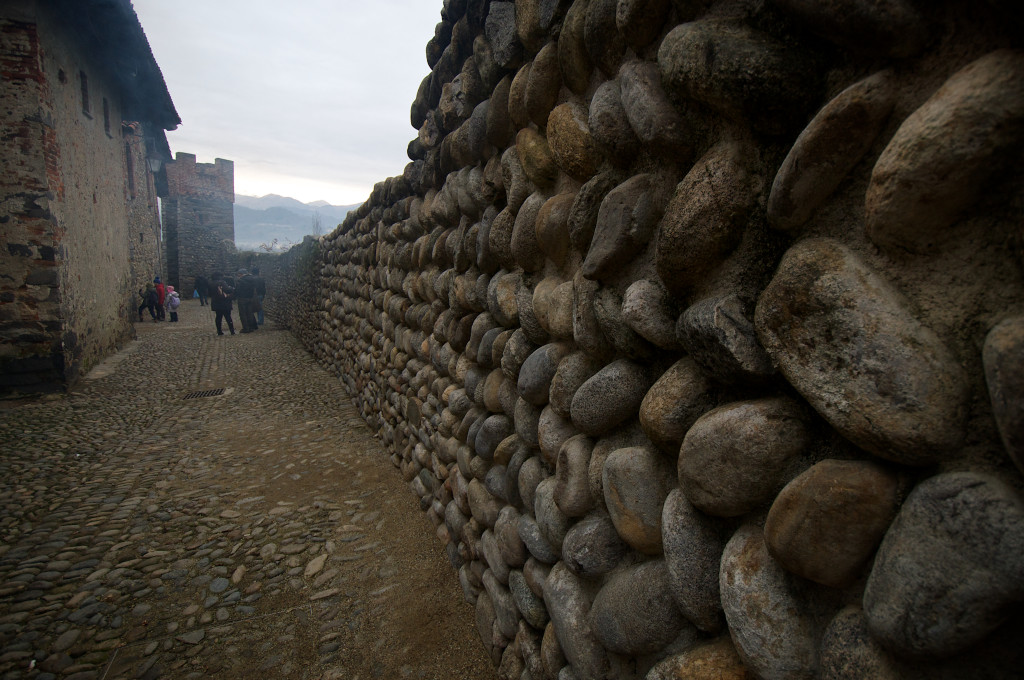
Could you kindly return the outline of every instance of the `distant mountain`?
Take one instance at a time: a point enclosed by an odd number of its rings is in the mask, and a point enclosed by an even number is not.
[[[290,209],[298,211],[304,211],[313,210],[308,205],[290,197],[286,197],[275,194],[269,194],[264,196],[258,197],[242,195],[236,195],[235,200],[235,204],[248,208],[257,210],[277,207]]]
[[[321,231],[325,234],[330,233],[344,219],[346,214],[359,205],[336,206],[323,201],[316,201],[308,204],[289,197],[270,194],[262,197],[236,195],[234,204],[235,242],[238,249],[245,250],[270,247],[276,238],[278,248],[301,242],[304,236],[312,234],[314,216],[319,215]]]

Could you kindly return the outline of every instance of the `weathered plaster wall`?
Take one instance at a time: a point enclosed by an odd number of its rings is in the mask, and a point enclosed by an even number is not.
[[[319,247],[302,246],[321,263],[308,274],[320,291],[313,303],[284,300],[293,329],[350,390],[437,528],[502,678],[1012,678],[1020,674],[1024,568],[1024,304],[1021,155],[1024,138],[1024,32],[1009,4],[880,2],[600,0],[449,1],[426,49],[431,68],[410,111],[418,133],[404,177],[390,178]]]
[[[162,213],[167,256],[168,281],[188,292],[194,288],[195,276],[204,275],[208,278],[215,272],[228,273],[234,268],[235,256],[233,214],[234,190],[232,161],[217,158],[213,164],[196,163],[196,155],[178,152],[173,163],[167,163],[168,197],[162,200]]]

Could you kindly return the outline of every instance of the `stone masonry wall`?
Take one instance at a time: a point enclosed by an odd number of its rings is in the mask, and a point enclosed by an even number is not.
[[[11,18],[0,21],[0,67],[3,71],[4,85],[0,92],[0,106],[9,114],[0,124],[0,131],[5,139],[21,139],[20,154],[8,153],[0,155],[0,189],[3,199],[0,209],[0,273],[0,370],[1,392],[12,392],[33,386],[50,391],[62,389],[63,355],[61,351],[60,294],[57,257],[56,221],[49,207],[51,177],[55,177],[59,152],[53,131],[47,81],[43,76],[38,31],[32,14],[27,11],[22,20]]]
[[[268,292],[263,304],[265,316],[277,324],[291,330],[309,347],[318,342],[319,329],[314,329],[308,321],[321,309],[319,275],[322,264],[322,249],[319,240],[307,235],[302,242],[285,252],[256,252],[239,254],[238,266],[252,270],[257,267]]]
[[[271,278],[270,293],[313,353],[345,383],[435,524],[501,678],[584,680],[596,678],[1019,678],[1024,590],[1024,305],[1021,156],[1024,133],[1024,32],[1010,3],[831,0],[518,0],[448,0],[426,54],[431,69],[412,106],[413,140],[406,174],[378,183],[369,200],[321,243],[301,247],[319,263],[289,292]],[[286,299],[309,285],[319,288],[315,300]]]
[[[122,106],[119,90],[108,74],[93,64],[92,56],[80,47],[46,12],[40,12],[40,26],[50,37],[44,44],[44,69],[49,80],[54,109],[55,131],[60,152],[59,169],[62,189],[50,207],[56,216],[60,241],[58,256],[60,264],[65,378],[69,383],[133,336],[131,321],[138,297],[132,281],[129,244],[134,234],[127,210],[126,156],[121,132]],[[84,110],[81,78],[83,71],[87,75],[88,113]]]
[[[121,101],[116,86],[50,13],[46,4],[23,3],[5,8],[7,18],[3,23],[3,136],[6,143],[0,174],[3,191],[0,201],[3,246],[0,285],[0,331],[3,335],[0,393],[60,391],[82,372],[130,338],[133,307],[137,305],[130,260],[130,240],[138,231],[126,208],[125,148],[121,133]]]
[[[164,262],[158,199],[153,173],[147,169],[147,153],[146,130],[143,124],[136,122],[129,122],[120,127],[127,163],[126,171],[131,179],[128,184],[129,255],[131,264],[131,290],[138,291],[164,269]],[[140,298],[136,297],[135,305],[140,304]]]
[[[195,276],[204,275],[208,278],[215,272],[227,273],[232,272],[235,262],[233,211],[234,196],[233,161],[218,159],[212,164],[196,163],[196,155],[178,152],[173,163],[167,163],[168,196],[162,200],[162,210],[167,262],[167,280],[189,295],[194,288]]]

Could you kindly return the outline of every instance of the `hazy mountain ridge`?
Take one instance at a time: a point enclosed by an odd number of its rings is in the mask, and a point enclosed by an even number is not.
[[[322,201],[303,203],[293,198],[270,194],[262,197],[236,195],[234,207],[235,243],[240,250],[249,250],[262,247],[270,248],[276,238],[278,249],[302,241],[303,237],[313,233],[313,214],[319,214],[321,233],[330,233],[344,218],[347,213],[360,205],[338,206]]]

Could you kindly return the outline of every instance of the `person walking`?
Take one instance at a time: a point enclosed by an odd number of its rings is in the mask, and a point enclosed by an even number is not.
[[[165,317],[164,307],[166,294],[166,290],[161,280],[160,276],[156,276],[154,280],[154,285],[157,295],[157,308],[158,320],[163,321]]]
[[[139,291],[141,299],[141,303],[138,309],[139,321],[143,321],[143,310],[148,309],[154,322],[158,320],[156,307],[157,303],[157,294],[153,283],[146,283],[145,288]]]
[[[238,310],[243,333],[250,333],[257,330],[255,311],[256,289],[253,277],[244,268],[238,270],[236,277],[235,298],[238,303]]]
[[[263,303],[266,293],[266,287],[264,279],[260,275],[260,269],[254,267],[252,270],[252,277],[254,281],[256,293],[256,320],[257,326],[264,325],[265,320],[264,318]]]
[[[200,301],[200,305],[204,307],[207,303],[207,299],[209,294],[209,281],[202,275],[195,277],[194,287]]]
[[[231,335],[235,334],[233,323],[231,316],[233,289],[225,283],[221,274],[218,273],[213,275],[213,282],[210,292],[210,302],[211,310],[216,313],[215,323],[218,336],[223,335],[222,327],[222,323],[225,319]]]

